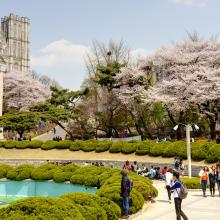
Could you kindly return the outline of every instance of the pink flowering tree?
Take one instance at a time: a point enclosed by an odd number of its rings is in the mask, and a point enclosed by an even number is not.
[[[49,87],[46,86],[37,80],[33,79],[33,78],[30,73],[26,73],[13,71],[9,72],[4,75],[4,101],[5,99],[7,109],[26,109],[30,106],[37,103],[42,102],[49,98],[51,94]]]
[[[135,69],[132,71],[128,69],[121,73],[121,76],[132,74],[136,76],[127,77],[126,85],[121,93],[122,97],[122,101],[125,98],[123,94],[129,90],[132,95],[127,94],[127,100],[135,95],[140,97],[147,103],[158,101],[163,103],[173,124],[194,120],[197,117],[198,113],[208,118],[211,132],[211,139],[215,138],[215,130],[216,124],[220,110],[219,100],[220,98],[220,43],[211,40],[203,42],[201,41],[186,41],[167,48],[162,48],[152,55],[140,61],[139,64],[138,70]],[[148,86],[135,83],[136,79],[135,77],[141,78],[143,77],[149,83]],[[132,79],[134,86],[129,86],[129,79]]]

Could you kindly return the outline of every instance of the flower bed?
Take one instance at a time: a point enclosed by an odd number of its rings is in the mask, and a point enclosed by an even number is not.
[[[81,167],[71,164],[64,166],[60,166],[53,164],[46,164],[38,167],[34,167],[31,165],[21,165],[16,167],[12,167],[8,165],[2,164],[0,167],[0,178],[9,178],[15,180],[31,179],[38,180],[53,180],[57,182],[63,182],[68,180],[74,184],[79,184],[89,186],[97,187],[96,195],[85,193],[71,193],[63,195],[58,198],[38,197],[23,199],[13,203],[7,207],[0,209],[0,219],[34,219],[58,219],[89,220],[114,220],[118,219],[121,213],[120,187],[121,181],[120,170],[107,167],[103,167],[89,166]],[[131,213],[135,213],[142,208],[144,201],[150,200],[152,197],[156,197],[158,193],[156,189],[152,185],[152,181],[146,178],[139,176],[134,173],[129,173],[129,178],[133,180],[134,185],[131,193],[131,197],[133,200],[133,204],[130,208]]]

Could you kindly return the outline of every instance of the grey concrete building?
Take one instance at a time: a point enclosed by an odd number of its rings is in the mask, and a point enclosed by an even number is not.
[[[25,17],[20,17],[16,15],[12,14],[8,15],[10,16],[6,16],[2,18],[1,18],[0,41],[0,62],[4,62],[5,63],[7,67],[7,71],[16,70],[16,71],[29,72],[30,70],[30,64],[29,41],[29,26],[30,22],[29,18]]]

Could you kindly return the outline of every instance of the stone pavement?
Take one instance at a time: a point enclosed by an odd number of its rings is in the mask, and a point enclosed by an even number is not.
[[[60,126],[56,126],[56,132],[54,135],[53,131],[54,130],[52,130],[47,133],[45,133],[41,135],[34,138],[32,139],[35,140],[40,140],[42,141],[53,140],[54,137],[58,136],[62,138],[64,141],[66,134],[66,133]]]
[[[182,205],[182,209],[188,217],[189,220],[215,220],[220,219],[220,198],[217,191],[215,197],[210,197],[210,193],[207,189],[207,198],[202,197],[202,192],[199,190],[189,190],[188,197],[183,201]],[[157,198],[155,203],[151,203],[148,208],[141,212],[136,216],[131,216],[128,220],[175,220],[176,218],[175,212],[174,203],[170,204],[168,203],[166,190],[164,188],[164,182],[158,181],[154,182],[155,187],[159,190],[159,194]]]

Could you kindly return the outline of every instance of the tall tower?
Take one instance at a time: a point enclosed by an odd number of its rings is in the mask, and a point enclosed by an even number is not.
[[[5,37],[7,45],[7,58],[8,56],[7,62],[7,71],[16,70],[24,72],[29,72],[30,70],[30,64],[29,43],[29,25],[30,23],[29,18],[25,17],[20,17],[16,15],[12,14],[8,15],[10,16],[6,16],[1,19],[1,30],[3,34]]]

